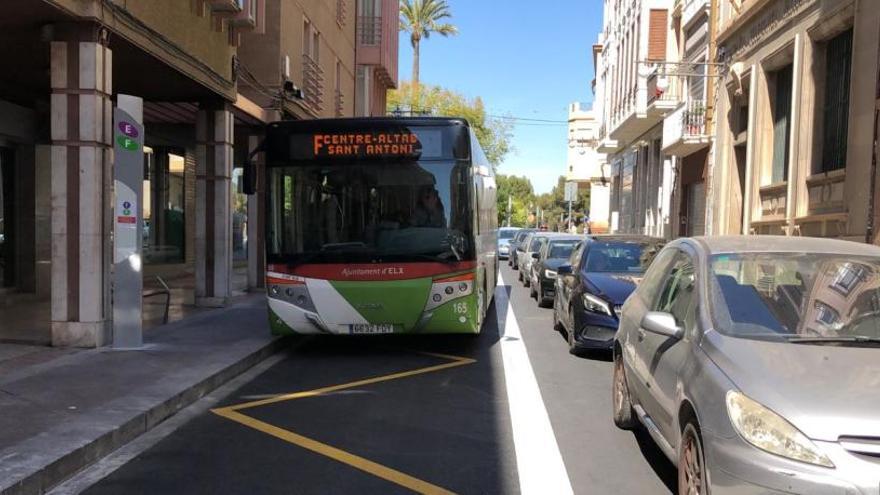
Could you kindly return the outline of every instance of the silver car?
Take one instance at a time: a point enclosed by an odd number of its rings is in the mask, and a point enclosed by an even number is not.
[[[679,493],[723,493],[880,494],[880,247],[825,239],[753,236],[681,239],[667,245],[655,259],[638,289],[625,303],[614,347],[613,418],[618,427],[630,428],[641,422],[662,450],[678,467]]]
[[[517,262],[519,265],[519,280],[526,287],[530,287],[531,273],[531,267],[534,261],[533,253],[539,252],[547,240],[550,234],[546,232],[535,232],[528,235],[523,242],[523,255],[517,255]]]

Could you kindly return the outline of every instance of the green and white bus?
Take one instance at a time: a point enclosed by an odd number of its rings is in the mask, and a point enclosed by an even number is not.
[[[267,288],[271,327],[273,334],[479,333],[494,292],[497,270],[496,239],[497,224],[495,175],[468,122],[458,118],[364,118],[280,122],[269,125],[265,142]]]

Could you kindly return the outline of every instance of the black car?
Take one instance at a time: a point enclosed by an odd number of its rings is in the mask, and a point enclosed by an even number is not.
[[[557,267],[567,263],[573,251],[583,240],[583,236],[569,235],[557,235],[549,238],[548,242],[542,248],[540,252],[532,254],[535,259],[532,265],[531,274],[530,295],[537,300],[539,307],[550,307],[554,301],[555,293],[555,284],[557,276]]]
[[[508,261],[509,266],[513,267],[514,270],[518,270],[517,254],[521,254],[521,244],[529,234],[530,234],[538,230],[536,229],[523,228],[519,230],[509,244],[510,246],[510,251]]]
[[[568,262],[557,268],[556,291],[554,305],[554,327],[567,335],[570,351],[574,354],[590,349],[611,349],[618,326],[620,308],[633,291],[656,254],[664,244],[664,240],[645,236],[627,235],[587,236],[583,243],[573,252]]]

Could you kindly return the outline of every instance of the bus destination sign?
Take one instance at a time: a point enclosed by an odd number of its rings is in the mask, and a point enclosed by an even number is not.
[[[405,131],[403,132],[352,132],[328,134],[328,133],[317,134],[313,136],[313,149],[314,157],[318,158],[335,157],[333,158],[352,157],[364,158],[375,157],[416,157],[421,154],[422,146],[417,135],[411,132]]]

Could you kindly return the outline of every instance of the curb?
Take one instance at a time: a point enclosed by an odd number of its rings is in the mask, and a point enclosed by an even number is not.
[[[261,348],[224,368],[132,418],[124,423],[81,446],[56,459],[25,477],[0,486],[0,495],[24,495],[44,493],[61,483],[82,469],[94,463],[153,428],[175,414],[282,349],[287,345],[289,338],[276,338]]]

